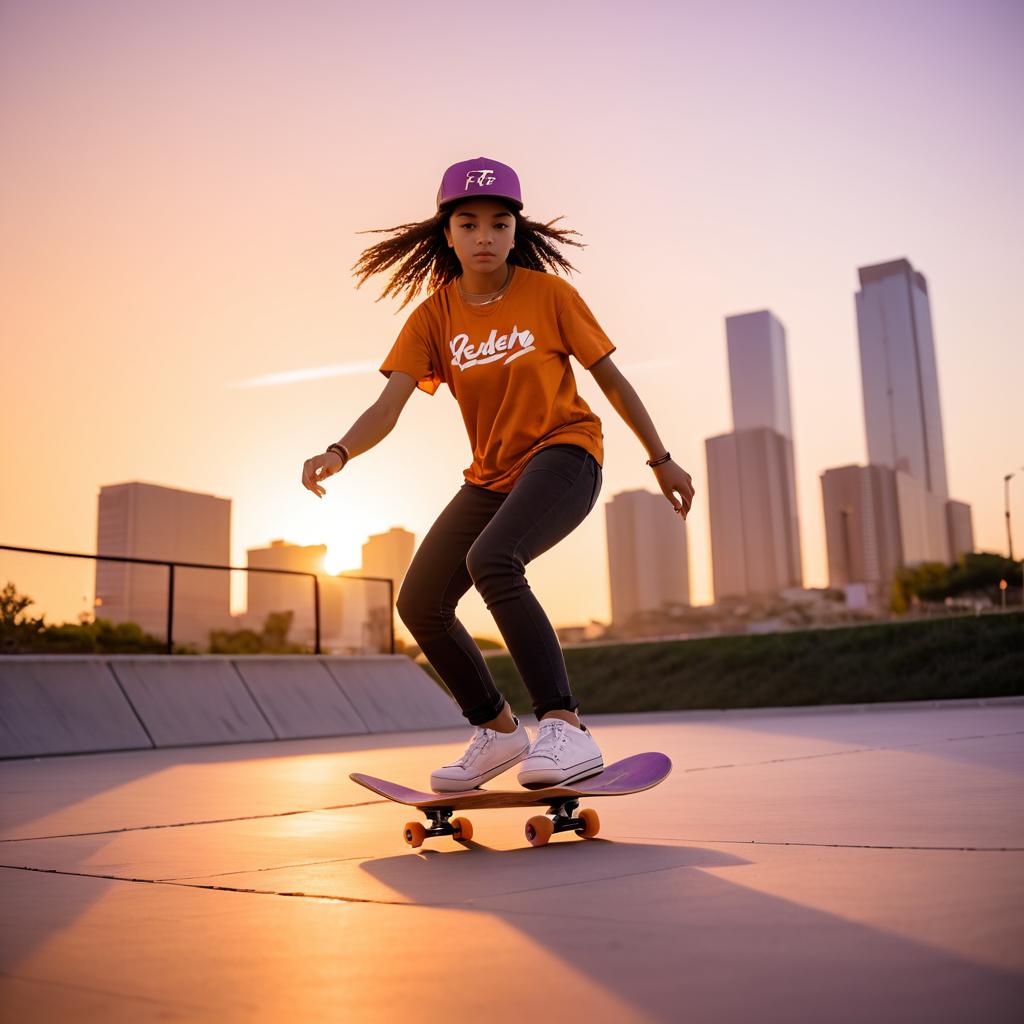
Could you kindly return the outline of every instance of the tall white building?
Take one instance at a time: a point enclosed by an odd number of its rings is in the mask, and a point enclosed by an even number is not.
[[[725,318],[732,408],[733,432],[706,439],[714,594],[718,598],[772,593],[802,585],[801,549],[797,503],[790,395],[784,326],[770,311],[764,310]]]
[[[974,547],[970,505],[949,499],[936,358],[927,281],[905,258],[858,269],[861,288],[855,297],[868,460],[867,467],[851,466],[828,470],[821,476],[831,585],[861,582],[872,584],[875,593],[884,599],[896,568],[926,562],[951,563]]]
[[[936,360],[927,283],[923,275],[914,269],[906,258],[858,269],[861,289],[855,296],[862,379],[862,388],[869,463],[903,471],[921,482],[928,491],[944,499],[948,497],[945,455]]]
[[[221,565],[230,564],[231,500],[148,483],[132,482],[99,488],[96,551],[100,554]],[[156,638],[167,639],[168,571],[167,567],[97,560],[95,573],[96,616],[116,622],[134,622]],[[173,641],[188,642],[207,650],[210,631],[231,628],[230,601],[230,572],[179,567],[175,569]]]
[[[792,440],[793,436],[785,334],[784,326],[769,310],[726,317],[727,346],[733,421],[733,430],[768,428]]]
[[[636,612],[655,611],[671,604],[690,604],[690,591],[686,524],[662,493],[634,490],[617,493],[605,504],[612,624],[624,624]]]
[[[802,586],[798,523],[795,495],[792,441],[768,427],[736,431],[706,440],[714,598],[776,593],[784,589]]]

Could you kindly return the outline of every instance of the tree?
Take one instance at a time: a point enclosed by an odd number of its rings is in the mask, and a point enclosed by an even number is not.
[[[8,580],[0,594],[0,654],[13,654],[34,649],[45,631],[44,618],[35,619],[27,616],[19,618],[27,607],[35,603],[31,597],[18,595],[14,583]]]

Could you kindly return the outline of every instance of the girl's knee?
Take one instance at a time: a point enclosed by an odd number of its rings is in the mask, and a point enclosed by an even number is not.
[[[466,566],[472,581],[477,585],[482,578],[503,575],[515,576],[523,573],[524,563],[515,553],[494,545],[474,543],[467,554]]]

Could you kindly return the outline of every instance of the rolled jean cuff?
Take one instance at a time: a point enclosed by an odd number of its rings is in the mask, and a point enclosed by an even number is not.
[[[502,711],[507,702],[505,697],[499,694],[497,701],[488,703],[463,712],[464,716],[471,725],[478,726],[495,719]]]
[[[550,711],[561,710],[576,712],[579,707],[579,701],[574,697],[570,695],[563,695],[544,702],[534,707],[534,711],[535,715],[539,721],[542,716]]]

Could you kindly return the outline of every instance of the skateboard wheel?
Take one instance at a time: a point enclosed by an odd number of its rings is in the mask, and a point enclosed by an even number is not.
[[[420,847],[425,839],[426,831],[421,822],[408,822],[404,827],[403,835],[407,844],[414,848]]]
[[[525,835],[531,845],[538,846],[546,844],[552,836],[554,829],[553,822],[547,816],[539,815],[529,819],[525,827]]]
[[[461,817],[456,817],[449,822],[455,831],[452,838],[462,841],[467,841],[472,839],[473,831],[472,825],[469,819]]]
[[[585,838],[590,838],[595,836],[599,833],[600,823],[597,812],[589,807],[580,811],[578,817],[583,824],[582,828],[576,830],[578,835]]]

